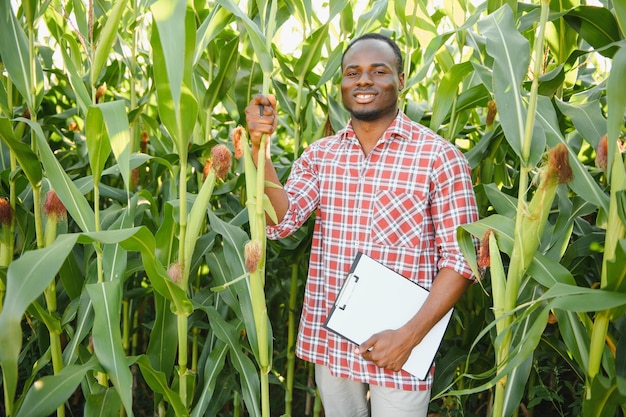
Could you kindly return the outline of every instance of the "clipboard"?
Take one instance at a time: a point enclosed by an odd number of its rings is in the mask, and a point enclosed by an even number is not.
[[[390,329],[396,329],[407,323],[418,311],[428,296],[429,291],[360,251],[354,261],[332,309],[324,324],[325,328],[356,344],[361,344],[373,334]],[[426,334],[422,341],[414,348],[402,369],[422,380],[425,379],[433,363],[451,317],[453,308]]]

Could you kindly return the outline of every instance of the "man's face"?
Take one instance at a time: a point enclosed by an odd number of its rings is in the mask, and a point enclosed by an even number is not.
[[[356,42],[345,54],[343,62],[343,70],[341,87],[344,106],[350,113],[353,119],[365,121],[373,121],[388,117],[395,117],[397,110],[398,95],[404,84],[404,74],[398,74],[397,67],[397,58],[390,46],[383,41],[374,39],[365,39]]]

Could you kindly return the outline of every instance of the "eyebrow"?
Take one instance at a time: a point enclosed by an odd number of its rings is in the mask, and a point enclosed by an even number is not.
[[[368,66],[370,67],[385,67],[391,69],[393,68],[388,64],[384,63],[373,63]],[[343,69],[351,69],[361,67],[361,65],[353,64],[351,65],[345,65],[347,66]]]

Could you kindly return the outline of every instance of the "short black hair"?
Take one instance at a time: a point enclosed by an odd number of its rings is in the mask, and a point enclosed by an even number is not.
[[[402,74],[404,70],[403,69],[403,59],[401,51],[399,47],[395,41],[388,37],[384,35],[377,33],[367,33],[351,41],[342,54],[341,63],[343,69],[343,64],[346,53],[350,50],[353,45],[360,41],[369,39],[378,40],[382,41],[388,44],[391,48],[396,57],[396,62],[398,74]]]

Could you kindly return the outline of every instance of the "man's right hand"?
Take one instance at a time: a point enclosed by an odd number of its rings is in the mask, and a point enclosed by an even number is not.
[[[274,95],[264,96],[260,94],[252,98],[249,106],[245,108],[246,121],[248,128],[251,146],[252,159],[257,167],[261,139],[264,134],[270,135],[276,130],[277,124],[277,119],[276,110],[277,102]],[[269,141],[266,141],[265,156],[265,176],[266,182],[273,182],[277,187],[265,187],[265,193],[269,198],[275,210],[278,222],[282,220],[289,207],[289,201],[286,193],[282,186],[271,160],[269,153]],[[275,224],[274,220],[267,216],[268,224]]]
[[[246,120],[252,147],[258,149],[262,135],[265,134],[271,135],[276,129],[278,119],[276,115],[276,110],[277,102],[275,96],[271,94],[267,96],[259,94],[254,96],[249,105],[245,110]]]

